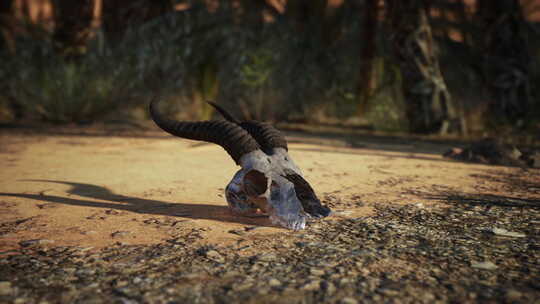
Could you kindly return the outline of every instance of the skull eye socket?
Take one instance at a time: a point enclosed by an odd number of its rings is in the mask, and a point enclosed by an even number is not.
[[[286,175],[282,176],[294,184],[294,188],[297,195],[300,200],[303,201],[311,199],[317,199],[313,189],[312,188],[307,181],[297,174],[288,172],[290,174]]]
[[[258,196],[265,193],[268,187],[267,178],[262,172],[255,170],[251,170],[245,174],[243,181],[244,191],[250,196]]]
[[[323,217],[328,216],[331,212],[330,208],[321,204],[315,193],[307,181],[297,174],[293,173],[292,174],[284,175],[285,178],[294,184],[294,188],[297,196],[301,203],[305,211],[312,216],[317,217]]]

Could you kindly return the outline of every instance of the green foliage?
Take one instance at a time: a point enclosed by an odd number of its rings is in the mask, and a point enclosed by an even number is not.
[[[321,20],[325,14],[310,14],[306,20],[300,11],[273,14],[273,22],[258,22],[260,16],[272,13],[262,9],[258,11],[253,6],[237,8],[229,1],[220,1],[216,12],[209,12],[201,1],[191,1],[191,9],[153,19],[139,26],[128,28],[122,40],[108,43],[99,31],[76,59],[68,60],[55,52],[50,38],[17,37],[15,54],[0,50],[0,116],[6,117],[4,109],[16,104],[26,113],[48,121],[63,122],[78,122],[98,120],[137,108],[145,110],[149,99],[157,94],[167,101],[162,104],[180,117],[191,119],[211,119],[213,109],[205,104],[205,100],[214,100],[244,117],[266,120],[298,120],[317,123],[326,118],[343,121],[358,115],[362,63],[360,57],[363,40],[361,5],[351,0],[336,8],[336,20]],[[477,129],[486,129],[480,117],[488,99],[480,65],[482,55],[477,46],[460,43],[438,36],[439,56],[442,71],[456,106],[464,119],[481,125]],[[377,56],[375,67],[376,88],[370,100],[364,117],[377,130],[406,131],[401,76],[396,64],[391,61],[392,48],[388,44],[390,34],[381,26],[377,35]],[[530,68],[533,109],[525,122],[537,126],[540,109],[540,95],[536,86],[540,79],[539,57],[537,53]],[[472,33],[472,29],[463,27],[473,37],[481,37],[484,32]],[[531,51],[538,52],[539,46],[531,44]],[[434,32],[445,32],[441,27],[434,27]],[[310,12],[321,9],[310,5]],[[424,90],[420,83],[415,89]]]
[[[11,63],[2,69],[7,76],[1,81],[7,86],[0,91],[0,95],[23,106],[25,113],[36,115],[47,121],[74,122],[101,119],[106,115],[146,104],[151,96],[158,94],[165,99],[179,102],[182,114],[197,114],[197,118],[208,119],[211,112],[203,102],[208,99],[214,99],[246,117],[267,120],[283,120],[300,116],[312,121],[313,109],[330,108],[323,105],[336,104],[335,113],[340,112],[349,116],[353,114],[354,101],[351,97],[355,94],[359,44],[354,43],[359,32],[359,24],[352,14],[342,16],[351,22],[342,39],[328,45],[324,33],[313,34],[308,31],[298,31],[297,24],[282,18],[273,23],[265,23],[258,26],[246,26],[243,20],[237,20],[235,9],[223,2],[217,12],[209,13],[204,6],[195,5],[189,11],[173,13],[150,21],[137,28],[129,28],[122,41],[109,44],[98,31],[85,53],[74,61],[67,60],[55,53],[50,40],[18,39],[17,46],[20,51],[16,55],[0,54],[0,60]],[[249,15],[258,12],[248,12],[242,17],[251,20]]]
[[[40,41],[25,39],[18,41],[16,55],[4,53],[0,59],[7,63],[3,67],[1,77],[3,88],[0,93],[4,99],[12,100],[21,107],[26,114],[39,117],[44,120],[59,123],[92,121],[102,119],[108,114],[117,110],[125,111],[138,105],[146,104],[153,94],[169,94],[178,89],[178,71],[183,62],[180,50],[171,44],[169,39],[151,32],[155,29],[155,24],[148,24],[129,34],[123,43],[116,47],[108,46],[99,33],[84,55],[73,59],[57,54],[49,40]]]
[[[269,49],[260,49],[249,53],[245,56],[248,58],[247,62],[241,67],[242,83],[249,87],[254,88],[258,88],[264,85],[268,82],[273,71],[272,68],[273,59]]]
[[[403,95],[401,88],[402,86],[402,76],[398,66],[382,58],[377,58],[375,61],[376,72],[378,76],[378,81],[379,85],[371,98],[369,110],[365,116],[371,123],[375,130],[386,131],[399,131],[401,132],[408,131],[408,122],[405,116],[405,107]]]
[[[125,97],[124,90],[130,90],[129,84],[123,74],[127,71],[114,67],[110,70],[103,70],[101,65],[86,60],[78,63],[59,61],[54,65],[50,65],[40,68],[30,65],[22,68],[11,77],[9,94],[16,100],[28,111],[39,115],[46,120],[57,122],[79,122],[95,118],[106,111],[111,107],[117,106],[117,100]]]

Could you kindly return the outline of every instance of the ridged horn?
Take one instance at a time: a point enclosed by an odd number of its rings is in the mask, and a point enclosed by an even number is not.
[[[235,118],[222,108],[216,104],[212,102],[208,101],[208,103],[214,107],[225,119],[240,126],[248,132],[257,142],[261,146],[263,151],[267,154],[271,154],[273,148],[283,148],[286,150],[288,150],[287,142],[284,136],[275,128],[270,124],[265,122],[253,121],[255,120],[241,122]]]
[[[150,102],[149,110],[153,121],[163,130],[175,136],[188,139],[210,142],[217,144],[224,148],[237,164],[239,164],[240,158],[247,153],[260,149],[260,147],[256,140],[245,130],[236,124],[223,120],[215,121],[187,122],[189,121],[174,121],[163,116],[159,111],[157,107],[157,97]]]

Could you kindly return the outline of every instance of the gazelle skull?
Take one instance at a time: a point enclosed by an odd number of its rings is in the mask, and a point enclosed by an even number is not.
[[[160,128],[173,135],[190,139],[206,141],[218,144],[224,148],[241,168],[234,176],[226,188],[225,192],[228,204],[233,212],[247,216],[257,214],[258,210],[267,213],[273,223],[294,230],[304,229],[307,218],[318,218],[327,216],[331,213],[330,209],[322,204],[309,184],[303,177],[301,172],[289,156],[286,140],[279,132],[269,124],[256,121],[238,121],[217,105],[211,103],[228,121],[184,122],[165,119],[158,111],[154,101],[150,105],[150,112],[153,119]]]

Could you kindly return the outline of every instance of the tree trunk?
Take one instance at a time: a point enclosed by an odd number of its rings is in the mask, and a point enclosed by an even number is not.
[[[55,18],[55,28],[53,36],[55,43],[55,47],[59,53],[63,55],[67,58],[74,59],[83,55],[86,53],[86,46],[91,34],[92,28],[92,22],[94,19],[94,9],[96,4],[96,0],[81,0],[77,1],[69,0],[54,0],[53,3]]]
[[[4,49],[11,54],[15,54],[16,50],[15,40],[14,33],[14,15],[13,8],[14,0],[4,0],[0,2],[0,52],[4,52]],[[4,94],[7,101],[7,104],[16,120],[20,119],[24,117],[24,110],[20,103],[14,98],[8,94]],[[0,89],[5,90],[4,84],[0,82]]]
[[[467,13],[467,9],[465,4],[463,0],[460,0],[455,3],[456,9],[455,11],[456,15],[456,22],[458,25],[458,29],[461,36],[463,40],[463,43],[469,47],[472,45],[472,38],[469,28],[471,23],[470,18]]]
[[[13,35],[12,27],[13,17],[13,0],[2,0],[0,3],[0,50],[7,49],[11,53],[15,53],[15,41]]]
[[[435,44],[428,19],[429,8],[427,1],[417,0],[387,0],[388,17],[390,28],[392,34],[393,52],[398,62],[402,76],[403,93],[405,101],[406,113],[409,123],[409,131],[416,133],[431,133],[438,132],[442,134],[461,130],[452,104],[451,97],[441,73],[438,60],[435,53]]]
[[[319,41],[323,47],[327,47],[333,44],[340,36],[339,27],[340,17],[338,13],[341,7],[330,5],[330,0],[288,0],[286,3],[284,16],[292,23],[299,33],[303,33],[311,39]]]
[[[491,97],[489,109],[492,118],[498,122],[504,122],[517,123],[528,115],[530,108],[530,90],[529,69],[530,59],[525,36],[524,21],[519,0],[501,0],[497,1],[479,0],[477,4],[477,19],[481,32],[479,51],[483,56],[482,69],[489,93]]]
[[[122,39],[128,27],[140,25],[156,17],[160,16],[173,10],[173,2],[169,0],[114,0],[103,0],[103,6],[102,25],[107,39],[111,44],[119,43]]]
[[[367,111],[368,102],[371,97],[376,86],[373,69],[374,71],[374,62],[376,51],[376,38],[379,15],[379,0],[366,0],[364,8],[364,16],[363,31],[361,39],[364,44],[361,51],[361,62],[360,67],[358,88],[359,92],[358,109],[358,115],[364,115]]]

